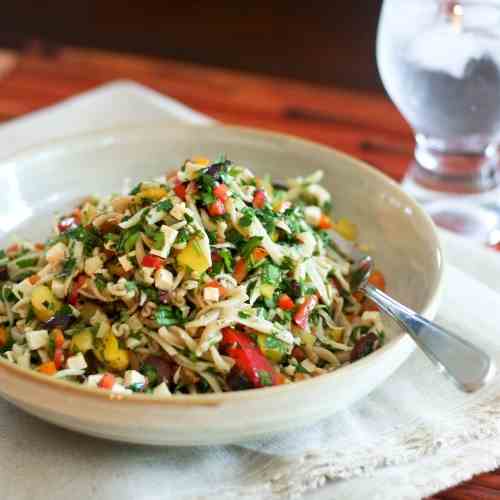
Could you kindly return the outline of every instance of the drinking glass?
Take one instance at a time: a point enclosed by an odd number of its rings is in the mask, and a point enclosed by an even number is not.
[[[476,195],[490,192],[499,187],[497,140],[500,132],[500,0],[384,0],[379,24],[377,42],[377,59],[379,71],[386,90],[395,104],[414,130],[416,144],[411,177],[421,190],[432,192],[436,200],[441,193],[447,201],[454,197],[478,199]],[[440,208],[434,215],[438,223],[466,233],[470,220],[464,221],[464,206],[455,209],[453,203],[444,204],[441,199]],[[475,223],[482,224],[480,216]]]

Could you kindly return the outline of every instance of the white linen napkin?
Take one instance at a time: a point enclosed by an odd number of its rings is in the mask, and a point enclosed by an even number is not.
[[[500,378],[475,395],[464,395],[434,370],[429,361],[418,351],[382,386],[348,410],[306,428],[265,440],[229,446],[198,448],[153,448],[112,443],[56,428],[27,415],[4,401],[0,401],[0,448],[3,458],[0,470],[1,497],[10,500],[60,500],[68,498],[143,500],[247,498],[280,499],[303,495],[311,499],[411,499],[426,496],[500,464]],[[69,124],[72,132],[149,121],[170,116],[209,125],[210,120],[165,97],[130,82],[106,86],[31,116],[0,126],[0,156],[4,157],[18,149],[67,133]],[[500,258],[494,252],[482,249],[448,233],[440,232],[447,261],[443,301],[436,320],[441,324],[463,334],[489,351],[500,366],[500,279]]]

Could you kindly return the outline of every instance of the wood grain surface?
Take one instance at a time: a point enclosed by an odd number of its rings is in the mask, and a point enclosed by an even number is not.
[[[286,80],[142,57],[63,47],[47,46],[35,41],[25,51],[0,50],[0,121],[5,121],[52,104],[97,85],[117,79],[131,79],[180,100],[186,104],[225,123],[265,128],[297,135],[334,147],[367,161],[398,181],[402,179],[411,159],[413,144],[411,131],[390,101],[382,95],[356,92]],[[493,472],[479,475],[467,482],[437,494],[429,498],[444,500],[500,500],[500,469]]]

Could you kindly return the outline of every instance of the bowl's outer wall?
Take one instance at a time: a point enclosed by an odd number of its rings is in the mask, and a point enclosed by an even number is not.
[[[4,189],[3,202],[0,206],[0,244],[8,243],[13,235],[44,240],[50,231],[55,212],[71,207],[86,195],[119,192],[142,181],[176,169],[188,156],[199,155],[214,158],[221,153],[261,175],[268,173],[275,179],[306,175],[318,169],[325,171],[323,184],[332,194],[335,217],[348,217],[359,226],[360,241],[369,245],[377,266],[386,275],[389,293],[408,306],[430,317],[436,312],[442,265],[436,234],[430,221],[397,185],[374,170],[353,159],[329,149],[289,137],[227,127],[188,127],[170,123],[140,128],[104,132],[54,144],[19,156],[0,167],[0,181]],[[397,335],[384,349],[349,367],[315,380],[276,390],[251,391],[252,397],[225,395],[214,406],[158,405],[150,407],[125,400],[115,401],[74,390],[60,391],[57,385],[43,384],[36,378],[21,376],[1,363],[0,391],[8,398],[32,413],[69,428],[114,439],[154,444],[206,444],[232,441],[298,426],[348,406],[384,381],[406,358],[414,347],[408,336]]]

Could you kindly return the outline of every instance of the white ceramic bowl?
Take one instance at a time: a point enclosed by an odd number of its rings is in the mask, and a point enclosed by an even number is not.
[[[196,154],[213,157],[222,152],[260,174],[269,173],[276,178],[303,175],[318,169],[325,170],[324,185],[332,192],[335,214],[347,216],[359,226],[362,241],[371,245],[377,265],[386,274],[389,294],[431,319],[436,311],[442,275],[441,251],[433,224],[420,208],[392,181],[369,166],[334,150],[292,137],[246,129],[220,126],[194,127],[167,121],[139,128],[110,130],[73,138],[28,151],[0,165],[0,185],[4,188],[0,208],[0,246],[7,243],[13,235],[44,240],[49,233],[54,213],[74,205],[82,196],[121,191],[125,179],[131,187],[139,180],[155,177],[179,165],[186,158]],[[191,445],[235,442],[308,424],[348,406],[384,382],[405,360],[415,346],[407,335],[392,331],[389,342],[381,349],[353,364],[326,375],[299,383],[256,390],[196,396],[182,395],[162,399],[144,395],[114,396],[101,390],[86,388],[18,368],[4,360],[0,360],[0,393],[16,405],[41,418],[66,428],[115,440],[156,445]]]

